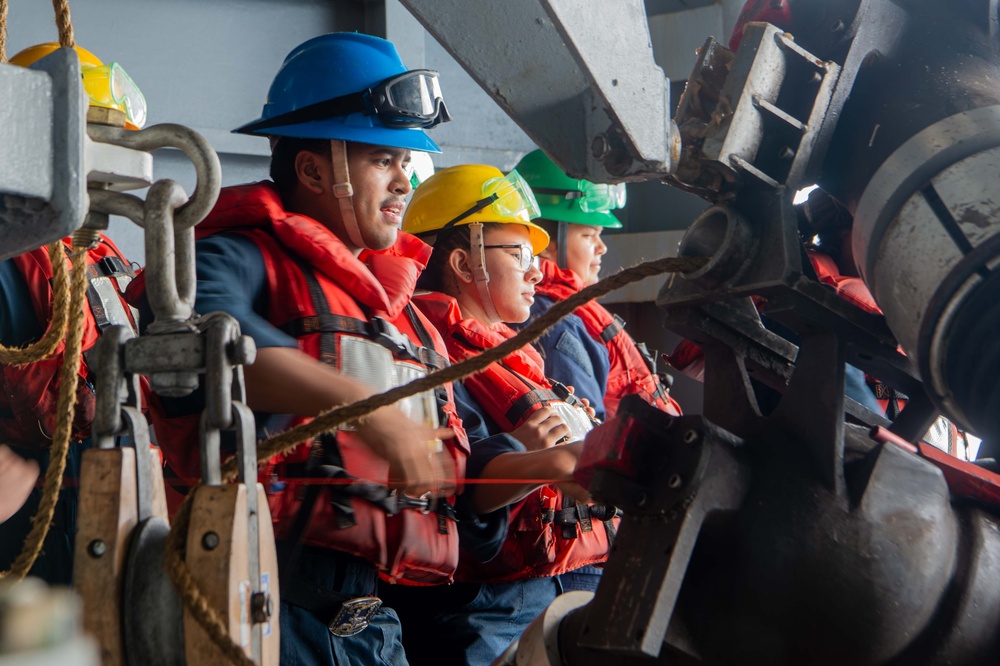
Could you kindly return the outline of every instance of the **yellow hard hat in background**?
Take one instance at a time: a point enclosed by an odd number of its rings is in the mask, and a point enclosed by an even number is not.
[[[28,67],[36,62],[58,50],[61,46],[57,43],[51,42],[39,44],[25,48],[9,59],[9,64],[15,65],[23,67]],[[98,67],[103,66],[103,62],[98,57],[88,50],[80,46],[75,46],[74,48],[83,66]]]
[[[538,207],[530,188],[515,170],[505,176],[497,167],[482,165],[461,165],[440,170],[417,187],[404,213],[402,231],[416,235],[426,234],[457,226],[479,223],[504,223],[524,225],[528,229],[533,252],[537,255],[547,247],[549,240],[548,232],[530,221],[539,215]]]
[[[80,59],[84,86],[89,98],[90,105],[95,107],[117,109],[126,115],[126,128],[139,130],[146,122],[147,110],[145,98],[139,89],[122,67],[116,61],[106,65],[95,55],[84,47],[77,46],[73,47]],[[28,67],[60,48],[59,43],[43,43],[26,48],[10,58],[9,63],[17,66]]]

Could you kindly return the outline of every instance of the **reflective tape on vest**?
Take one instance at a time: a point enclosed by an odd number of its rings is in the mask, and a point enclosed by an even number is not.
[[[404,385],[427,374],[426,369],[404,361],[396,361],[391,351],[383,345],[364,338],[350,335],[339,335],[338,367],[341,373],[368,385],[380,393],[396,387]],[[433,391],[428,391],[407,398],[397,403],[397,407],[410,418],[436,429],[439,424],[437,402]]]
[[[127,278],[115,279],[103,276],[89,279],[92,290],[88,290],[88,300],[98,326],[102,330],[109,325],[118,325],[127,327],[133,338],[136,334],[133,321],[133,316],[137,322],[137,313],[132,307],[132,316],[130,317],[123,304],[121,295],[118,290],[122,280],[132,281]]]

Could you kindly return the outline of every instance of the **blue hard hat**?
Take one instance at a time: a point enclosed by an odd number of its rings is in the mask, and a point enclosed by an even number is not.
[[[271,84],[261,117],[234,130],[232,132],[266,136],[312,139],[334,139],[429,152],[442,152],[421,127],[394,127],[385,120],[392,120],[369,109],[336,107],[314,119],[302,121],[301,112],[345,99],[358,97],[397,77],[408,73],[393,44],[381,38],[359,33],[340,32],[322,35],[309,40],[294,49],[286,58]],[[449,119],[438,92],[438,120],[432,124]],[[285,124],[282,117],[299,111]],[[428,72],[433,77],[436,90],[436,72]]]

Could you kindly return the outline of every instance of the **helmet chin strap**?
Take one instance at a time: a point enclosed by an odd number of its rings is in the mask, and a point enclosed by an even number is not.
[[[469,224],[470,232],[470,258],[474,279],[484,311],[491,326],[502,321],[496,309],[488,287],[489,276],[485,266],[485,244],[482,223]]]
[[[568,268],[567,249],[568,223],[560,221],[557,228],[557,264],[559,268],[564,270]]]
[[[343,140],[331,140],[331,152],[334,181],[333,193],[339,204],[345,229],[349,240],[354,247],[365,249],[370,249],[364,241],[357,220],[353,204],[353,190],[350,181],[346,144]]]

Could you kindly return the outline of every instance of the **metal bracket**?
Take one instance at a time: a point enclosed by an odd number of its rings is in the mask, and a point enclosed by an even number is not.
[[[654,61],[644,6],[639,0],[589,3],[585,12],[575,0],[513,0],[503,3],[480,3],[470,12],[466,0],[402,0],[403,4],[513,120],[570,175],[601,183],[660,178],[666,174],[680,147],[670,119],[669,81]],[[502,40],[483,40],[486,34],[510,36]]]
[[[625,481],[618,474],[598,471],[591,486],[591,491],[625,510],[614,548],[614,556],[609,559],[593,601],[587,608],[578,642],[581,648],[609,652],[619,655],[657,657],[660,653],[694,547],[706,518],[716,512],[738,509],[749,485],[749,470],[739,459],[736,448],[743,442],[700,417],[681,417],[670,421],[666,431],[649,432],[644,438],[628,443],[636,462],[637,478]],[[649,406],[632,403],[628,410],[657,411]]]
[[[83,224],[89,205],[85,184],[80,175],[86,173],[84,147],[87,100],[83,88],[79,58],[74,50],[63,48],[40,60],[27,69],[0,63],[0,99],[17,100],[16,104],[4,104],[0,116],[0,228],[4,239],[0,260],[14,256],[69,235]]]
[[[798,46],[788,34],[769,24],[752,23],[747,25],[739,48],[735,55],[710,38],[702,49],[675,118],[681,133],[682,157],[674,172],[683,183],[720,192],[747,175],[771,188],[798,188],[813,176],[807,169],[825,117],[837,112],[833,92],[841,69],[836,63],[821,60]]]

